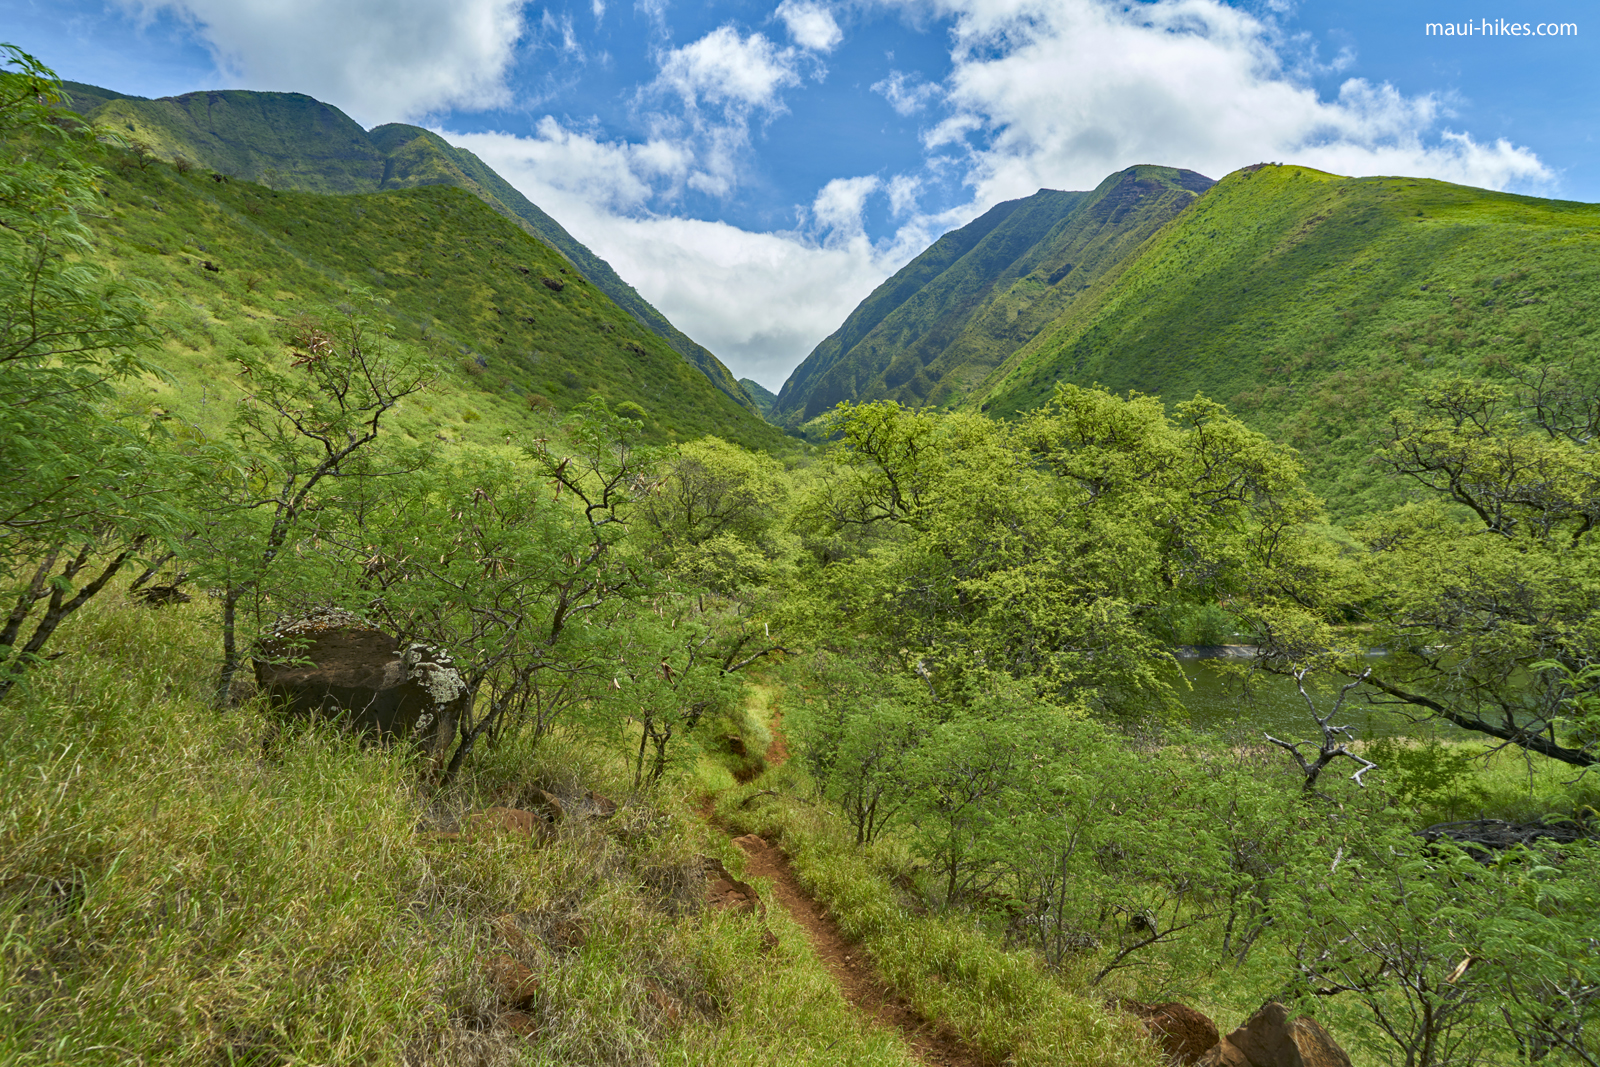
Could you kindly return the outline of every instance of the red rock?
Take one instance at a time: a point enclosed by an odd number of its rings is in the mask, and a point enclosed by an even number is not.
[[[525,810],[501,807],[492,807],[468,817],[467,837],[478,837],[496,833],[514,834],[542,842],[550,833],[548,824],[539,816]]]
[[[1169,1002],[1154,1006],[1126,999],[1120,1002],[1122,1009],[1139,1017],[1147,1029],[1161,1046],[1171,1061],[1185,1065],[1195,1064],[1212,1048],[1219,1043],[1219,1033],[1213,1021],[1197,1010],[1178,1002]]]
[[[1251,1067],[1241,1051],[1225,1037],[1203,1055],[1198,1062],[1198,1067]]]
[[[1226,1036],[1219,1045],[1233,1047],[1249,1067],[1351,1067],[1351,1060],[1326,1029],[1306,1015],[1290,1019],[1287,1007],[1279,1002],[1269,1002],[1242,1025]],[[1227,1052],[1224,1047],[1213,1060],[1209,1054],[1202,1067],[1210,1067],[1214,1064],[1239,1067],[1223,1059]]]
[[[528,805],[542,815],[552,824],[560,823],[565,815],[564,807],[558,797],[542,789],[534,789]]]
[[[707,873],[705,901],[708,907],[715,909],[728,909],[765,916],[765,907],[756,888],[736,879],[728,872],[720,860],[712,858],[701,858]]]
[[[657,1011],[660,1018],[669,1026],[675,1026],[681,1019],[682,1011],[679,1002],[668,994],[658,985],[652,982],[647,984],[647,998]]]
[[[501,1013],[498,1018],[499,1022],[522,1038],[532,1040],[540,1034],[540,1028],[534,1018],[525,1012],[513,1010]]]

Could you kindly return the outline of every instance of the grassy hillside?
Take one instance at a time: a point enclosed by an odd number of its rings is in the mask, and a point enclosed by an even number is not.
[[[952,404],[1085,292],[1101,276],[1212,183],[1191,171],[1141,165],[1113,175],[1090,193],[1043,190],[1027,198],[1002,204],[962,229],[947,235],[872,294],[796,371],[781,393],[774,417],[784,424],[799,424],[843,400],[893,399],[911,406]]]
[[[971,398],[992,414],[1009,415],[1038,405],[1059,380],[1141,391],[1176,400],[1202,392],[1229,405],[1254,426],[1302,450],[1314,485],[1340,515],[1378,504],[1379,485],[1366,461],[1378,426],[1410,385],[1427,376],[1448,373],[1493,375],[1552,361],[1592,366],[1598,349],[1593,315],[1600,290],[1600,205],[1543,200],[1411,178],[1346,178],[1294,166],[1264,166],[1231,174],[1165,228],[1120,270],[1109,274],[998,370]]]
[[[755,447],[779,447],[783,437],[756,414],[734,402],[589,282],[559,254],[461,189],[439,184],[370,195],[336,197],[277,190],[150,162],[143,170],[129,160],[108,178],[106,190],[114,212],[98,224],[102,253],[123,275],[152,282],[151,298],[168,337],[161,361],[174,380],[149,384],[153,402],[215,425],[227,417],[236,388],[230,355],[241,348],[275,349],[286,344],[301,317],[362,287],[388,303],[386,315],[397,339],[428,352],[442,375],[439,383],[400,413],[399,424],[410,435],[491,443],[540,428],[552,417],[599,392],[614,403],[633,401],[645,409],[647,430],[657,441],[714,434]]]
[[[769,415],[777,399],[776,395],[757,382],[751,379],[740,379],[739,383],[753,399],[764,417]]]
[[[79,112],[166,160],[184,159],[199,167],[283,190],[291,189],[330,194],[352,194],[439,184],[465,188],[498,212],[560,251],[584,276],[704,374],[730,398],[754,412],[757,406],[713,353],[683,334],[615,273],[613,269],[478,158],[419,127],[392,123],[367,131],[336,108],[301,94],[235,90],[195,92],[156,100],[132,97],[77,82],[65,86]]]

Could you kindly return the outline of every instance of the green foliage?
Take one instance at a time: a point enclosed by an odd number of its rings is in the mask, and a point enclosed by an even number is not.
[[[866,298],[834,334],[823,341],[792,374],[773,410],[773,420],[792,427],[809,421],[838,403],[890,399],[911,407],[952,405],[1019,347],[1082,297],[1099,279],[1110,275],[1160,226],[1183,209],[1212,182],[1194,172],[1140,165],[1112,175],[1091,193],[1042,190],[1030,197],[998,205],[973,222],[944,236]]]
[[[156,340],[147,318],[149,308],[135,290],[88,260],[97,250],[83,217],[102,210],[98,142],[69,115],[54,110],[61,93],[52,73],[32,57],[8,45],[0,75],[0,411],[0,567],[16,600],[0,629],[0,698],[38,658],[60,622],[100,592],[130,559],[161,542],[182,521],[162,494],[176,466],[159,427],[117,407],[115,386],[138,375],[157,373],[147,357]]]
[[[812,806],[789,799],[749,807],[735,791],[719,805],[719,816],[738,829],[758,832],[783,845],[802,884],[840,923],[843,934],[858,941],[893,989],[928,1019],[936,1019],[986,1059],[1029,1067],[1048,1065],[1112,1065],[1147,1061],[1149,1053],[1130,1017],[1105,1012],[1096,998],[1070,988],[1025,955],[1004,951],[964,918],[922,916],[904,898],[905,864],[891,849],[853,849],[850,832]]]
[[[968,414],[911,413],[888,403],[840,409],[834,421],[842,437],[837,466],[808,494],[798,518],[820,566],[812,588],[825,599],[821,624],[930,677],[941,694],[958,691],[963,672],[1005,673],[1056,694],[1066,703],[1087,702],[1108,713],[1142,713],[1171,701],[1171,662],[1160,642],[1165,617],[1231,597],[1259,605],[1273,601],[1280,568],[1300,568],[1300,527],[1316,514],[1293,459],[1203,398],[1178,406],[1170,419],[1152,397],[1115,398],[1102,392],[1063,387],[1046,407],[1011,425]]]
[[[1359,558],[1360,580],[1333,597],[1314,580],[1296,579],[1298,602],[1327,612],[1357,610],[1371,625],[1364,638],[1390,653],[1369,667],[1325,636],[1319,640],[1267,634],[1268,656],[1286,662],[1312,654],[1338,659],[1349,676],[1363,675],[1376,698],[1580,767],[1595,763],[1589,713],[1600,655],[1600,605],[1597,600],[1594,524],[1600,513],[1600,474],[1593,432],[1600,409],[1591,386],[1549,370],[1517,388],[1467,379],[1447,379],[1417,391],[1413,406],[1394,413],[1376,464],[1424,490],[1426,497],[1375,517],[1355,531],[1368,548]]]
[[[1364,460],[1397,394],[1438,375],[1502,376],[1506,368],[1537,367],[1550,360],[1582,364],[1595,354],[1593,303],[1600,292],[1592,249],[1600,207],[1537,199],[1405,177],[1342,178],[1301,167],[1263,166],[1230,174],[1152,238],[1122,270],[1069,308],[970,395],[990,413],[1012,415],[1042,404],[1058,380],[1177,398],[1200,392],[1222,399],[1249,425],[1303,451],[1310,481],[1338,517],[1360,515],[1398,501],[1396,494]]]
[[[1486,794],[1473,780],[1476,768],[1474,754],[1447,746],[1438,737],[1428,737],[1412,743],[1393,738],[1380,738],[1368,744],[1365,754],[1381,768],[1380,776],[1385,786],[1402,804],[1429,810],[1462,813],[1486,798]]]
[[[667,789],[630,796],[626,771],[608,750],[561,737],[488,751],[442,796],[418,789],[418,764],[404,748],[379,749],[323,729],[284,730],[252,702],[219,717],[210,708],[215,613],[201,602],[152,611],[111,592],[74,616],[60,634],[65,657],[42,667],[1,717],[0,916],[7,950],[0,957],[0,1061],[20,1065],[156,1063],[203,1067],[234,1061],[392,1065],[723,1063],[748,1067],[845,1061],[875,1067],[910,1067],[903,1044],[850,1009],[799,928],[774,906],[764,921],[781,939],[775,949],[763,945],[760,919],[698,909],[703,855],[720,855],[737,870],[738,855]],[[512,803],[536,787],[559,795],[570,813],[552,840],[535,849],[516,836],[461,843],[435,837],[483,806]],[[531,1043],[510,1030],[484,961],[507,954],[535,971],[540,987],[527,1011],[540,1033]],[[589,790],[618,799],[622,808],[607,821],[587,817]]]

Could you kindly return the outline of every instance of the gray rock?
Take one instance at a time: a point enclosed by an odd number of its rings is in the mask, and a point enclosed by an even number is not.
[[[410,737],[437,760],[446,754],[469,697],[465,683],[446,652],[418,644],[401,651],[395,638],[346,612],[325,609],[281,621],[260,641],[253,663],[258,688],[295,717],[340,719],[353,730],[385,740]]]

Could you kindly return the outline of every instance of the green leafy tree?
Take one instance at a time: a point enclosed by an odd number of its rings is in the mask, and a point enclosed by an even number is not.
[[[190,490],[202,520],[184,543],[183,553],[197,579],[216,583],[222,590],[222,654],[217,687],[217,703],[226,704],[246,652],[237,635],[241,604],[262,607],[271,596],[280,611],[303,605],[307,598],[325,603],[345,595],[327,573],[328,560],[317,543],[336,539],[339,525],[353,522],[372,481],[423,466],[427,455],[416,451],[379,458],[373,454],[385,421],[402,400],[424,388],[434,377],[412,355],[391,345],[378,325],[359,308],[347,305],[330,313],[333,325],[303,322],[286,358],[272,359],[253,354],[239,356],[242,394],[233,423],[231,449],[213,449],[213,461]]]
[[[1393,475],[1412,484],[1423,497],[1359,526],[1365,587],[1348,600],[1306,578],[1295,583],[1295,595],[1303,605],[1323,604],[1330,615],[1353,605],[1371,624],[1369,640],[1389,654],[1370,665],[1341,654],[1327,633],[1267,631],[1266,652],[1286,670],[1309,657],[1342,661],[1351,678],[1364,671],[1370,701],[1414,717],[1437,717],[1460,727],[1574,766],[1592,766],[1600,738],[1592,714],[1600,674],[1600,589],[1593,577],[1600,569],[1600,458],[1594,432],[1600,428],[1600,400],[1569,377],[1548,376],[1519,385],[1456,378],[1424,388],[1414,408],[1395,413],[1377,461]]]
[[[100,210],[98,158],[103,154],[94,130],[58,106],[63,96],[54,74],[25,52],[4,44],[0,74],[0,412],[0,567],[21,577],[0,630],[0,697],[39,657],[60,623],[107,587],[128,562],[163,542],[181,522],[167,495],[175,457],[147,413],[119,411],[113,385],[135,375],[159,373],[146,357],[157,340],[138,292],[92,264],[93,240],[83,218]]]
[[[840,440],[835,467],[807,495],[798,515],[799,533],[815,550],[819,640],[857,634],[939,685],[954,684],[964,671],[996,672],[1039,681],[1065,702],[1086,701],[1109,713],[1131,713],[1173,703],[1174,670],[1161,635],[1167,608],[1234,598],[1249,604],[1280,598],[1281,571],[1295,560],[1297,529],[1317,513],[1292,457],[1202,398],[1177,406],[1170,419],[1157,399],[1062,386],[1048,405],[1010,425],[973,415],[908,412],[887,403],[840,409],[832,418]]]
[[[409,476],[362,516],[360,526],[343,535],[340,549],[353,584],[362,583],[368,611],[405,642],[424,642],[451,653],[473,699],[445,773],[446,780],[456,775],[480,742],[527,730],[537,739],[552,729],[562,713],[588,704],[622,674],[628,607],[653,592],[653,571],[627,544],[631,507],[654,457],[639,445],[640,424],[617,416],[597,397],[568,418],[563,442],[542,441],[519,456],[503,450],[464,450],[455,462],[436,465]]]

